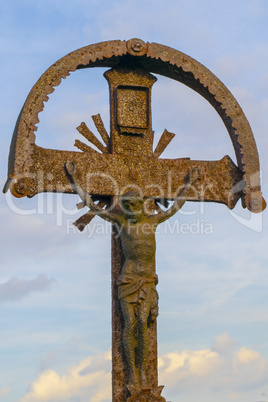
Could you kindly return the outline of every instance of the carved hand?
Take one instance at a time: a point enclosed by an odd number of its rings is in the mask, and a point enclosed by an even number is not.
[[[67,161],[65,164],[66,169],[68,173],[70,176],[74,176],[76,173],[76,168],[73,162]]]
[[[187,184],[191,184],[191,185],[195,183],[198,180],[200,180],[200,169],[197,167],[193,168],[187,175],[186,178],[186,182]]]

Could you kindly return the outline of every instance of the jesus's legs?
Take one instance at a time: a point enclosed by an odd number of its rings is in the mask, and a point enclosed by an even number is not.
[[[150,388],[147,377],[147,373],[146,373],[148,357],[149,345],[150,340],[148,334],[148,319],[150,311],[151,305],[151,301],[149,296],[146,300],[142,301],[139,310],[138,325],[138,346],[140,358],[140,378],[141,388],[146,389]]]
[[[135,387],[139,387],[139,382],[137,370],[135,363],[135,351],[136,343],[135,334],[135,330],[137,322],[137,319],[135,315],[135,305],[128,302],[124,300],[121,300],[121,305],[122,311],[124,318],[123,344],[127,362],[128,362],[129,378],[129,385],[133,385]]]

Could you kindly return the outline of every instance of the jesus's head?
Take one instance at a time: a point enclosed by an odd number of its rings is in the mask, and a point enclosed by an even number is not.
[[[144,212],[143,205],[144,207],[144,201],[143,197],[141,197],[139,193],[134,191],[129,191],[121,196],[120,201],[121,208],[124,214],[128,216],[134,217],[137,218],[143,214]]]

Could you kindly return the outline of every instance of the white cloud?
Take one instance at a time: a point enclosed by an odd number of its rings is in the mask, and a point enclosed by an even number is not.
[[[3,387],[5,388],[1,388],[0,391],[0,398],[4,397],[6,395],[10,392],[10,388],[8,387]]]
[[[24,297],[33,292],[43,291],[49,288],[55,282],[55,278],[49,278],[45,275],[41,274],[35,279],[21,279],[17,277],[14,277],[5,282],[0,284],[0,304],[5,302],[18,300]]]
[[[219,362],[219,357],[217,353],[206,349],[207,350],[191,351],[175,352],[167,354],[166,356],[159,358],[159,365],[162,370],[162,373],[168,377],[165,382],[172,382],[172,378],[176,377],[176,382],[192,376],[196,376],[201,377],[208,375],[214,368],[218,366]]]
[[[258,384],[259,381],[265,380],[267,385],[267,377],[268,373],[267,364],[263,357],[257,351],[244,347],[242,347],[235,353],[232,360],[233,366],[233,373],[236,379],[237,383],[237,389],[240,390],[241,388],[254,386],[254,384]],[[244,384],[244,378],[248,378],[248,384]]]
[[[265,360],[258,351],[245,347],[235,348],[236,343],[226,332],[224,334],[217,336],[211,349],[178,351],[167,354],[159,358],[159,380],[161,384],[165,384],[165,390],[168,400],[176,401],[179,395],[181,400],[194,401],[200,396],[208,402],[216,400],[219,402],[223,402],[227,400],[236,400],[240,402],[247,400],[257,400],[260,398],[262,389],[268,386],[267,380],[268,370],[267,364]]]
[[[261,400],[261,396],[268,386],[267,378],[268,370],[266,361],[258,351],[245,346],[237,347],[235,342],[226,332],[216,337],[212,348],[197,350],[187,350],[170,352],[159,357],[159,384],[165,385],[163,393],[165,397],[173,402],[180,400],[194,401],[198,398],[210,402],[217,400],[217,402],[235,401],[242,402],[246,400]],[[110,373],[111,359],[110,352],[94,357],[90,356],[83,360],[77,365],[67,370],[63,375],[52,369],[44,371],[32,384],[29,392],[22,398],[20,402],[54,402],[61,401],[70,402],[74,399],[80,402],[105,402],[111,400],[111,382]]]
[[[223,354],[227,354],[233,351],[233,350],[236,345],[236,344],[235,340],[231,338],[227,332],[225,332],[222,334],[217,336],[212,346],[212,350],[213,350],[222,355]]]
[[[86,358],[77,365],[68,370],[65,374],[61,375],[54,370],[50,369],[43,372],[35,382],[31,386],[30,390],[21,400],[21,402],[42,402],[71,401],[74,397],[81,402],[100,402],[109,401],[111,393],[110,368],[111,354],[108,352],[99,356]]]

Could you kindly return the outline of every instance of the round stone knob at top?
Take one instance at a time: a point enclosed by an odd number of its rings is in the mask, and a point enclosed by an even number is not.
[[[132,38],[134,39],[130,39],[127,43],[127,50],[129,54],[136,56],[142,56],[146,53],[148,49],[148,45],[143,41],[142,40],[137,38]]]

